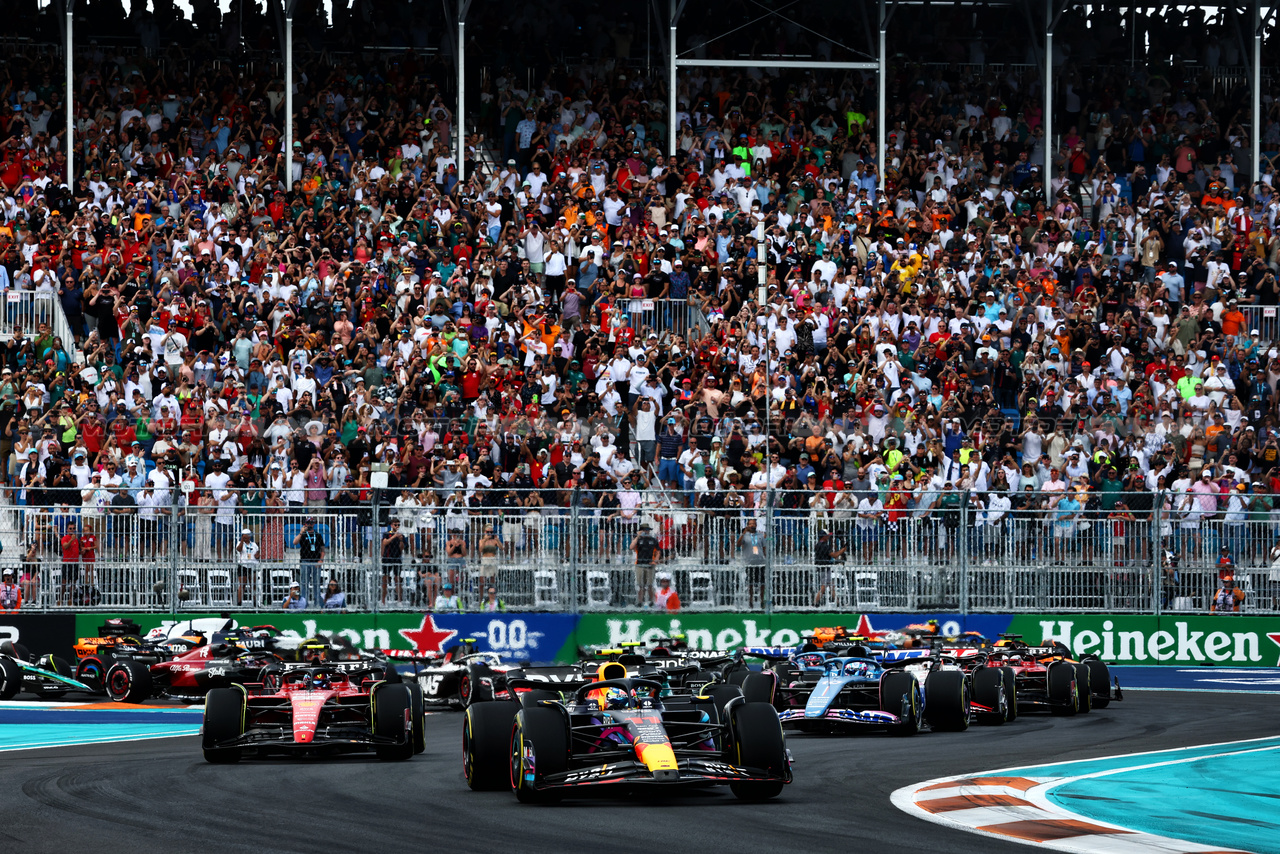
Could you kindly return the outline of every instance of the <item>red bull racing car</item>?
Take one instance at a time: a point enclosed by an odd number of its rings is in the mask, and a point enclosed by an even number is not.
[[[371,751],[381,760],[405,760],[425,750],[422,692],[418,684],[401,682],[395,669],[367,662],[334,662],[316,665],[304,663],[289,664],[280,669],[278,685],[251,683],[209,690],[206,700],[202,738],[203,757],[210,763],[234,763],[247,754],[265,756],[274,753],[297,755],[319,755]]]
[[[737,798],[753,801],[775,798],[792,778],[789,755],[777,713],[769,702],[749,701],[740,687],[723,683],[706,684],[698,693],[672,690],[664,680],[628,676],[625,664],[612,660],[601,664],[594,680],[559,692],[546,690],[546,683],[510,680],[509,686],[527,689],[516,702],[477,703],[468,708],[464,720],[464,771],[472,790],[508,789],[523,803],[549,802],[594,792],[620,794],[633,786],[690,787],[728,785]]]

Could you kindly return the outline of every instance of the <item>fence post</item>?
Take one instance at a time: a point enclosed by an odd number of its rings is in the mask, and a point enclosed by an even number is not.
[[[765,492],[764,521],[765,553],[765,583],[763,593],[762,609],[765,614],[771,614],[773,606],[774,578],[774,564],[773,521],[774,509],[773,505],[774,495],[772,486],[767,484]],[[767,440],[766,442],[766,463],[769,458]],[[750,602],[750,590],[748,590],[748,602]],[[751,581],[748,577],[748,588]]]
[[[1152,595],[1151,608],[1154,615],[1159,616],[1161,612],[1161,600],[1163,585],[1163,547],[1161,534],[1163,503],[1163,493],[1158,491],[1154,494],[1153,521],[1150,536],[1152,543],[1151,568],[1152,576]]]
[[[567,590],[571,611],[579,610],[578,585],[579,543],[579,516],[581,496],[581,484],[575,480],[571,500],[568,530],[561,532],[561,536],[569,536],[570,575]]]
[[[380,608],[379,598],[381,577],[381,543],[380,506],[381,490],[374,487],[371,491],[371,508],[372,516],[370,549],[372,560],[372,572],[365,571],[365,584],[371,612],[378,613]]]
[[[178,546],[179,524],[179,518],[178,489],[171,489],[170,526],[170,534],[167,545],[168,555],[168,570],[166,582],[166,588],[169,592],[169,612],[174,615],[177,611],[177,583],[178,557],[180,550]]]
[[[969,507],[971,494],[967,489],[962,495],[960,525],[957,531],[957,541],[955,545],[960,575],[959,582],[959,613],[963,616],[967,616],[969,609],[969,558],[968,551],[970,526],[974,520],[970,520]]]

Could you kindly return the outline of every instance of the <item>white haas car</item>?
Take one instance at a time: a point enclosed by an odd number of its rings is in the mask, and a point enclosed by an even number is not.
[[[512,688],[508,682],[518,680],[576,685],[586,680],[579,665],[555,666],[531,666],[527,664],[504,662],[498,653],[478,651],[476,638],[467,638],[440,656],[425,656],[400,650],[381,650],[403,676],[417,682],[422,687],[425,705],[463,710],[475,703],[499,700],[514,700],[529,688]]]
[[[1002,724],[1016,719],[1017,707],[1006,675],[997,669],[975,670],[964,666],[957,652],[922,648],[888,648],[872,654],[884,663],[907,662],[901,669],[911,674],[917,679],[925,693],[925,707],[927,720],[930,692],[944,690],[951,694],[957,689],[963,692],[963,703],[968,710],[964,726],[950,727],[964,729],[973,721],[991,724]]]

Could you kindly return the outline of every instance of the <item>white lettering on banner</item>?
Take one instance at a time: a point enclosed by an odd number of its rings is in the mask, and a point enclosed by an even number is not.
[[[522,620],[513,620],[508,627],[508,641],[512,649],[524,649],[528,641],[527,624]],[[537,646],[534,642],[533,646]]]
[[[1143,661],[1147,660],[1146,641],[1143,631],[1123,631],[1119,633],[1120,645],[1120,652],[1117,660],[1124,661],[1136,660]]]
[[[757,622],[754,620],[745,620],[744,625],[746,633],[746,638],[745,645],[750,647],[767,646],[769,636],[772,630],[766,629],[762,631],[757,629]]]
[[[641,636],[641,643],[645,645],[652,645],[661,640],[670,636],[671,632],[657,627],[646,630]]]
[[[1100,656],[1105,660],[1112,660],[1115,658],[1113,629],[1115,624],[1110,620],[1106,620],[1103,624],[1103,651]]]
[[[20,631],[16,626],[8,625],[0,625],[0,642],[10,641],[15,643],[19,641],[20,635]]]
[[[504,620],[494,619],[489,622],[487,629],[487,638],[489,647],[493,651],[520,651],[527,648],[534,649],[538,648],[540,639],[545,633],[529,631],[526,621],[519,619]]]
[[[1258,637],[1255,633],[1249,632],[1234,633],[1235,648],[1233,657],[1235,662],[1250,661],[1260,661]]]
[[[1231,655],[1227,651],[1230,647],[1232,642],[1230,636],[1220,631],[1211,632],[1205,639],[1204,646],[1206,657],[1214,661],[1221,662],[1229,659]]]
[[[690,630],[686,633],[689,646],[695,649],[713,649],[714,647],[712,631],[704,629],[697,629],[695,630]]]
[[[741,645],[743,640],[742,634],[734,629],[726,628],[717,634],[715,638],[715,648],[722,649],[732,649]]]
[[[605,622],[609,632],[608,647],[615,648],[624,643],[638,643],[640,639],[640,628],[643,622],[637,619],[626,621],[624,630],[624,621],[615,619],[610,619]]]
[[[962,632],[962,628],[959,622],[954,620],[950,620],[943,623],[940,628],[940,634],[946,637],[954,637],[959,636]]]
[[[1199,639],[1204,636],[1204,632],[1195,632],[1188,634],[1188,628],[1186,622],[1176,622],[1177,636],[1177,651],[1176,658],[1182,660],[1202,660],[1204,656],[1199,645]]]
[[[494,620],[489,623],[487,631],[488,645],[493,649],[502,649],[507,648],[507,627],[505,623],[499,620]]]
[[[776,631],[773,635],[773,641],[774,645],[784,647],[797,646],[800,641],[800,636],[795,630],[783,628]]]
[[[1056,623],[1061,629],[1054,631],[1055,621],[1051,621],[1040,621],[1042,632],[1042,644],[1049,645],[1056,641],[1063,643],[1067,648],[1072,648],[1072,636],[1071,631],[1075,621],[1056,621]]]
[[[1174,652],[1169,651],[1176,644],[1173,635],[1166,631],[1158,631],[1152,634],[1148,642],[1148,650],[1151,658],[1157,661],[1167,661],[1174,658]]]
[[[1094,647],[1098,646],[1100,639],[1097,633],[1088,630],[1084,630],[1075,635],[1075,645],[1074,650],[1077,655],[1083,655],[1091,651]]]
[[[365,649],[383,649],[390,648],[391,644],[388,630],[382,629],[368,629],[364,631],[363,640]],[[358,633],[354,642],[358,644],[360,640]],[[339,634],[347,635],[348,630],[344,630]]]

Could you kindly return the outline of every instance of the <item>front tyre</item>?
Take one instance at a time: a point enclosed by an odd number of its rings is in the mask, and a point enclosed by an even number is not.
[[[537,789],[540,778],[567,770],[569,749],[569,736],[564,717],[555,708],[522,708],[517,714],[511,737],[510,781],[518,800],[526,804],[550,803],[559,799],[559,792]]]
[[[21,689],[23,682],[23,671],[14,660],[6,657],[0,657],[0,700],[8,700],[13,698]]]
[[[774,798],[783,791],[784,780],[790,773],[783,732],[776,711],[769,702],[748,702],[732,708],[729,722],[732,742],[727,751],[727,758],[737,766],[783,778],[776,780],[732,782],[729,788],[738,799],[751,802],[760,802]]]
[[[153,686],[149,667],[139,662],[130,659],[126,659],[114,663],[107,672],[105,681],[107,693],[110,699],[115,702],[136,704],[144,702],[152,696]]]
[[[403,684],[385,682],[376,686],[371,699],[374,735],[383,738],[395,739],[396,743],[380,743],[375,746],[376,757],[382,761],[404,761],[414,756],[414,738],[412,716],[413,701],[408,687]]]
[[[220,747],[219,745],[236,740],[243,735],[246,705],[244,692],[236,688],[213,688],[206,694],[202,734],[202,748],[205,761],[215,764],[228,764],[238,762],[242,754],[240,747]]]
[[[925,681],[925,717],[931,728],[937,731],[963,731],[968,728],[971,716],[971,709],[966,674],[958,670],[938,670],[928,674]]]
[[[468,787],[474,791],[490,791],[510,788],[509,758],[508,753],[515,714],[519,709],[519,703],[505,701],[489,703],[478,703],[465,709],[463,724],[464,774]]]
[[[1108,665],[1099,659],[1089,659],[1084,663],[1088,667],[1093,709],[1104,709],[1108,707],[1111,701],[1112,679]]]

